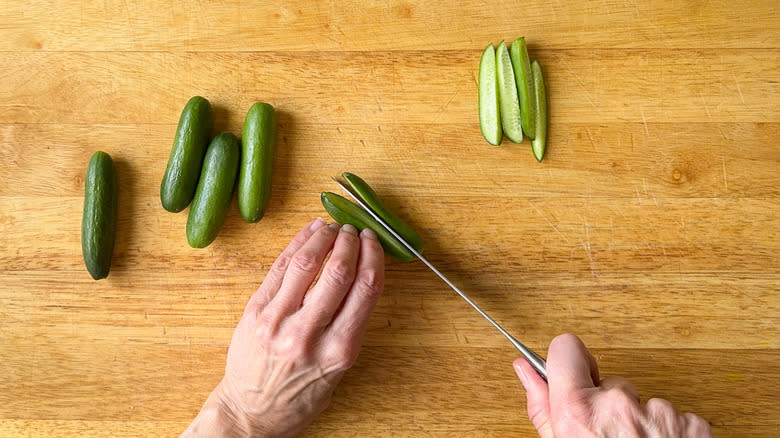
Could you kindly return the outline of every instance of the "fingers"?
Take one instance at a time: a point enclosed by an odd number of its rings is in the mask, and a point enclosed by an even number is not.
[[[528,362],[524,359],[518,358],[513,363],[515,371],[526,390],[528,415],[532,423],[537,430],[541,438],[553,438],[550,413],[549,394],[548,385]]]
[[[329,329],[329,334],[334,340],[333,344],[338,351],[334,354],[341,355],[348,365],[356,358],[368,321],[378,299],[384,289],[384,253],[375,233],[369,229],[364,229],[360,235],[360,251],[356,277],[344,300],[343,305],[334,316]]]
[[[321,218],[316,218],[295,236],[286,248],[274,262],[261,285],[250,299],[247,309],[255,311],[263,309],[271,300],[275,296],[279,289],[292,257],[310,238],[316,231],[326,226],[326,222]]]
[[[319,272],[326,257],[333,247],[340,227],[338,223],[334,223],[319,229],[290,257],[287,268],[278,291],[266,308],[263,313],[268,313],[269,322],[278,322],[298,310],[306,293]]]
[[[636,387],[629,381],[622,377],[612,376],[614,377],[609,377],[602,380],[599,386],[603,391],[619,391],[624,393],[627,395],[637,403],[639,403],[640,399],[639,393]]]
[[[353,225],[345,224],[339,233],[329,259],[326,263],[317,282],[305,296],[301,317],[317,328],[323,327],[330,323],[334,314],[340,306],[345,296],[355,280],[360,249],[360,240],[357,229]]]
[[[698,416],[691,413],[686,413],[682,415],[686,423],[685,428],[685,434],[682,436],[698,438],[712,438],[713,435],[710,423]]]
[[[579,389],[593,388],[598,380],[594,380],[594,376],[598,377],[598,370],[594,359],[580,339],[570,333],[557,336],[551,343],[548,352],[547,364],[548,378],[550,393],[564,395]]]
[[[681,436],[695,438],[707,438],[712,437],[712,433],[710,424],[700,417],[691,413],[679,414],[671,402],[658,398],[652,398],[646,402],[644,409],[648,420],[648,425],[647,429],[654,431],[659,435],[664,436]]]

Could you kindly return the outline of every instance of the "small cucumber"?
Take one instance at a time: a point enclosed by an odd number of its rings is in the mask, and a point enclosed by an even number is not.
[[[544,79],[541,67],[537,61],[533,61],[531,65],[536,103],[535,117],[536,128],[535,137],[532,142],[532,147],[533,153],[538,162],[541,162],[545,153],[547,140],[547,127],[548,119],[547,112],[548,110],[546,88]]]
[[[410,226],[402,220],[383,204],[376,193],[363,179],[356,175],[345,171],[342,176],[357,195],[380,217],[419,252],[421,252],[423,247],[423,241],[421,236]]]
[[[515,76],[515,81],[517,86],[521,111],[522,128],[527,137],[531,140],[535,139],[536,127],[536,101],[534,93],[534,87],[531,77],[532,73],[526,43],[524,37],[516,39],[512,44],[510,54]]]
[[[499,94],[499,101],[500,117],[504,135],[511,141],[515,143],[520,143],[523,139],[523,133],[521,111],[517,87],[515,81],[515,75],[510,57],[509,52],[504,41],[501,41],[496,52],[496,63],[497,79]]]
[[[493,145],[500,145],[502,137],[501,117],[499,111],[499,100],[496,67],[496,60],[495,51],[491,43],[484,50],[480,60],[478,84],[479,96],[479,113],[480,129],[483,136],[487,142]]]
[[[161,202],[166,211],[177,212],[181,211],[189,205],[195,192],[204,156],[213,124],[213,114],[209,101],[199,96],[194,96],[188,101],[181,114],[165,173],[161,185],[160,192]]]
[[[330,192],[323,192],[321,195],[321,201],[326,210],[335,221],[341,224],[350,224],[361,230],[367,228],[371,229],[377,234],[379,241],[387,254],[402,262],[409,262],[416,258],[403,244],[394,237],[372,217],[360,207],[340,195]]]
[[[263,216],[270,198],[276,133],[276,115],[273,107],[267,103],[256,102],[249,110],[245,119],[242,132],[242,142],[241,163],[238,184],[238,204],[241,215],[246,222],[258,222]]]
[[[213,242],[225,220],[231,201],[236,181],[240,157],[240,149],[239,140],[232,133],[222,132],[213,139],[207,150],[194,198],[189,213],[186,229],[187,238],[190,245],[194,248],[204,248]]]
[[[116,170],[111,158],[106,152],[96,151],[89,162],[85,180],[85,193],[81,231],[82,253],[86,267],[93,279],[97,280],[108,277],[114,244],[118,202],[118,182]]]

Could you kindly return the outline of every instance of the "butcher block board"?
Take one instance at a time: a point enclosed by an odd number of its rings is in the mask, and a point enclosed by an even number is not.
[[[541,353],[559,333],[576,332],[592,350],[604,375],[621,375],[635,382],[643,400],[659,396],[710,421],[718,437],[776,437],[780,435],[780,15],[776,0],[696,1],[391,1],[182,2],[92,1],[56,3],[33,0],[0,5],[0,382],[0,437],[104,437],[175,436],[185,428],[222,375],[229,338],[246,302],[295,232],[323,211],[319,192],[336,189],[329,178],[347,169],[364,177],[391,207],[424,235],[427,257],[515,336]],[[387,287],[373,315],[358,363],[346,374],[330,406],[302,435],[309,437],[483,437],[534,436],[525,412],[525,392],[512,371],[515,349],[421,264],[386,262]],[[185,238],[186,213],[170,214],[160,207],[159,187],[181,108],[192,95],[206,96],[216,108],[215,130],[237,133],[252,102],[267,101],[278,109],[278,148],[269,213],[259,224],[243,223],[234,204],[218,239],[206,249],[190,249]],[[522,36],[546,73],[550,105],[549,146],[543,163],[535,162],[528,142],[491,147],[480,136],[477,113],[477,65],[485,45]],[[83,267],[79,236],[86,164],[96,149],[108,152],[116,160],[121,188],[116,246],[110,278],[95,283]]]

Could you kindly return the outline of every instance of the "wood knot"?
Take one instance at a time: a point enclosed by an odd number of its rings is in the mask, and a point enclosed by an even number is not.
[[[680,181],[682,177],[682,172],[678,169],[675,168],[673,171],[672,176],[675,181]]]

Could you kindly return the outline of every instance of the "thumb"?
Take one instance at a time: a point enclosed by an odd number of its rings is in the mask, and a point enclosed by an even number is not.
[[[527,394],[527,409],[528,415],[532,423],[537,430],[541,438],[553,438],[550,416],[549,394],[547,382],[542,379],[528,361],[518,357],[513,363],[515,371],[526,390]]]
[[[576,390],[592,388],[599,382],[598,369],[595,360],[579,338],[570,334],[564,334],[554,338],[549,347],[547,362],[548,380],[550,384],[551,393],[555,396],[564,395]]]

